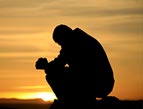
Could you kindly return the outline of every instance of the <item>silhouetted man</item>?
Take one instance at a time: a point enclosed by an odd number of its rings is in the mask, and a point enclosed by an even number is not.
[[[83,31],[81,29],[77,28],[73,30],[69,27],[65,25],[58,25],[54,30],[53,34],[53,38],[55,42],[59,44],[61,46],[61,50],[59,56],[52,61],[48,63],[47,59],[45,58],[40,58],[36,63],[36,68],[39,69],[44,69],[46,74],[46,79],[56,95],[58,99],[57,103],[57,107],[53,105],[53,109],[76,109],[85,108],[90,109],[94,109],[93,107],[95,103],[95,101],[97,97],[101,98],[105,98],[112,90],[114,85],[114,78],[112,69],[106,54],[103,48],[99,42],[95,39]]]

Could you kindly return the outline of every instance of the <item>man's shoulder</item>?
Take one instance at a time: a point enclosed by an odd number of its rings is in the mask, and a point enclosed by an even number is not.
[[[73,31],[75,35],[80,36],[81,36],[83,40],[86,39],[84,40],[93,41],[97,41],[97,40],[87,33],[81,29],[79,28],[75,28]]]
[[[72,31],[77,32],[85,32],[79,28],[76,28]]]
[[[89,36],[86,32],[79,28],[75,28],[73,31],[74,35],[85,36]]]

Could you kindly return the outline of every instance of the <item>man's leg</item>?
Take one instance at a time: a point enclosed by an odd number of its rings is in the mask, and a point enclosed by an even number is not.
[[[69,97],[68,94],[69,96],[69,89],[68,89],[69,87],[68,70],[67,68],[60,68],[56,67],[58,68],[52,68],[52,70],[48,70],[46,77],[46,79],[53,91],[58,99],[59,100],[55,100],[50,109],[63,109],[63,107],[67,106],[66,102]]]
[[[46,76],[46,79],[53,91],[57,97],[59,99],[63,99],[66,88],[66,85],[64,84],[67,84],[66,80],[66,76],[64,70],[65,69],[54,68],[54,69],[49,71]]]

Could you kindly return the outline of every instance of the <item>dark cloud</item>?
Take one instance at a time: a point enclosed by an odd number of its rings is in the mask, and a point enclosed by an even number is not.
[[[41,4],[53,2],[55,0],[0,0],[0,8],[23,8],[34,7]]]
[[[102,4],[106,7],[101,6],[103,5],[98,3],[101,3],[95,2],[95,5],[91,4],[88,5],[76,4],[76,2],[62,0],[58,1],[54,1],[52,2],[49,0],[48,1],[44,0],[19,0],[7,0],[7,2],[5,1],[0,1],[0,6],[1,10],[0,13],[1,17],[0,18],[5,17],[16,17],[20,18],[21,17],[25,18],[30,17],[44,17],[48,18],[54,15],[61,16],[72,16],[77,17],[75,16],[86,17],[102,17],[111,16],[130,15],[134,15],[143,14],[143,7],[138,4],[138,6],[135,0],[133,3],[133,0],[124,2],[123,1],[119,2],[120,3],[124,4],[123,7],[122,5],[118,5],[118,3],[115,4],[111,4],[116,6],[111,6],[109,7],[104,4]],[[62,5],[65,4],[64,6]],[[129,6],[128,4],[129,2]],[[133,4],[134,2],[134,6]]]
[[[42,51],[37,48],[29,46],[24,45],[22,46],[17,45],[19,46],[11,46],[13,45],[9,46],[5,45],[6,46],[1,46],[0,49],[0,53],[10,53],[21,52],[25,53],[26,52],[33,52]]]
[[[53,24],[51,23],[66,21],[64,22],[69,22],[74,24],[87,25],[86,22],[92,27],[97,29],[98,28],[100,29],[101,27],[107,31],[112,31],[118,33],[141,33],[140,24],[143,23],[142,21],[139,22],[140,19],[139,16],[142,17],[143,15],[143,7],[134,0],[130,0],[124,1],[122,0],[117,2],[110,2],[110,4],[105,0],[100,1],[102,2],[97,1],[91,4],[87,5],[86,6],[84,1],[84,5],[77,1],[72,0],[74,1],[69,0],[69,1],[62,0],[58,1],[42,0],[12,0],[1,0],[0,3],[1,10],[0,11],[0,27],[3,28],[3,26],[10,27],[10,29],[6,29],[7,30],[0,29],[0,34],[14,34],[35,33],[43,31],[47,31],[47,27]],[[117,19],[117,22],[115,17],[127,17],[130,18],[128,22],[126,19]],[[98,22],[98,19],[104,19],[103,22]],[[110,18],[108,17],[112,18],[112,22],[110,19],[110,21],[106,20],[106,18]],[[104,3],[102,1],[106,1],[107,5],[100,3]],[[96,24],[100,24],[98,26],[92,25],[96,23]],[[134,17],[129,17],[132,16],[137,16],[137,18]],[[11,29],[11,28],[15,27],[15,29]],[[22,29],[23,27],[28,29]],[[134,18],[135,18],[136,21],[134,21]],[[108,23],[111,22],[111,24]],[[64,6],[62,5],[65,4]],[[108,6],[111,5],[110,7]]]
[[[118,19],[114,18],[116,19],[113,19],[114,23],[110,22],[112,23],[105,23],[105,26],[103,23],[104,27],[103,25],[104,30],[109,31],[110,33],[119,34],[117,35],[122,34],[131,35],[131,34],[137,37],[137,36],[142,34],[143,33],[142,30],[142,25],[140,24],[143,24],[143,20],[140,19],[143,18],[143,17],[135,17],[137,16],[133,17],[131,16],[129,17],[123,17],[122,19],[122,17]]]
[[[73,10],[72,6],[70,10],[69,8],[68,11],[63,11],[62,14],[66,16],[75,16],[90,17],[108,17],[121,16],[136,15],[143,15],[143,11],[140,10],[143,10],[143,8],[135,8],[137,7],[128,8],[128,7],[126,8],[122,7],[124,8],[116,9],[117,8],[113,9],[115,8],[110,9],[112,8],[108,9],[108,8],[103,9],[99,9],[95,7],[79,7],[81,8],[77,7],[73,9],[75,10]]]
[[[28,30],[29,29],[25,30],[18,30],[18,26],[17,28],[16,26],[17,30],[16,29],[14,30],[9,30],[11,29],[5,30],[0,30],[0,35],[4,35],[9,34],[9,35],[18,34],[28,34],[39,33],[44,31],[45,33],[45,29],[41,30],[42,29],[36,30],[38,29]]]

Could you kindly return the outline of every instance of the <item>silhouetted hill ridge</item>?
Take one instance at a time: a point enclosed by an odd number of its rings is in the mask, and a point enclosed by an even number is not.
[[[52,103],[52,101],[50,101],[46,102],[41,99],[21,99],[9,98],[11,99],[0,98],[0,109],[49,109],[49,108]],[[96,102],[96,109],[143,109],[143,100],[118,100],[120,101],[116,100],[118,101],[107,100],[101,101],[103,100],[100,100]],[[74,106],[74,102],[73,100],[73,104]]]
[[[14,104],[12,103],[17,104],[38,104],[36,103],[40,104],[44,104],[47,103],[47,104],[52,102],[53,101],[48,101],[46,102],[41,99],[23,99],[9,98],[0,98],[0,103],[10,103]]]

